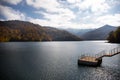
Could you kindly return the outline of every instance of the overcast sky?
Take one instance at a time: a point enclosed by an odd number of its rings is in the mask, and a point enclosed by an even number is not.
[[[120,26],[120,0],[0,0],[0,20],[19,20],[28,21],[39,24],[44,26],[48,26],[60,28],[74,28],[78,29],[93,28],[97,28],[107,24],[115,26]]]

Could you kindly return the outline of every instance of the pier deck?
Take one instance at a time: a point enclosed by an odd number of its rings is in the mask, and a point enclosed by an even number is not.
[[[82,61],[86,61],[93,62],[97,62],[96,58],[94,57],[86,56],[79,59]]]
[[[85,56],[83,57],[78,59],[78,65],[82,65],[91,66],[96,66],[94,67],[99,66],[100,66],[100,65],[102,61],[102,59],[100,60],[98,60],[94,57],[89,56]]]

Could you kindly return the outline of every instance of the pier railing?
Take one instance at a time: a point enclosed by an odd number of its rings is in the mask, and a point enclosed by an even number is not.
[[[99,59],[103,57],[111,57],[120,53],[120,47],[115,47],[117,48],[114,48],[108,51],[110,52],[103,54],[100,55],[102,56],[98,56],[97,59]]]
[[[102,51],[96,54],[83,54],[82,53],[81,58],[86,56],[91,57],[92,57],[96,58],[96,60],[100,59],[104,57],[111,57],[120,53],[120,47],[115,47],[117,48],[114,48],[106,52],[105,50]],[[88,57],[88,59],[89,59],[89,58]]]

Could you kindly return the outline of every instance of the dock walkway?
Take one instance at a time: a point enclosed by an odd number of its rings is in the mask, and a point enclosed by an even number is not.
[[[118,48],[111,49],[107,54],[105,50],[97,54],[91,56],[87,55],[82,55],[78,60],[78,64],[82,65],[81,64],[83,65],[94,66],[100,66],[102,62],[102,58],[105,57],[111,57],[120,53],[120,47],[116,47]]]

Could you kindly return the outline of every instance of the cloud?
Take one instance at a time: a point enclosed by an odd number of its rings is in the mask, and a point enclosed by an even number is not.
[[[79,1],[78,0],[75,0],[75,2],[72,4],[73,7],[78,7],[79,8],[79,10],[85,11],[85,10],[90,10],[92,13],[96,13],[96,12],[103,13],[107,12],[110,8],[109,4],[106,2],[106,0],[79,0]],[[68,2],[72,1],[72,0],[68,0]],[[73,0],[74,1],[74,0]]]
[[[101,25],[97,23],[98,24],[88,23],[89,24],[83,23],[79,23],[67,22],[69,21],[65,22],[63,20],[62,24],[60,23],[57,22],[59,21],[54,22],[54,23],[53,25],[53,21],[45,20],[37,18],[29,18],[29,21],[33,23],[45,26],[49,26],[59,28],[70,28],[81,29],[94,28],[102,26]]]
[[[49,13],[38,11],[35,12],[41,14],[45,17],[44,18],[52,21],[56,21],[57,20],[61,22],[68,21],[69,21],[76,18],[76,15],[74,14],[75,13],[70,10],[66,8],[65,9],[61,8],[60,10],[59,7],[57,11],[56,9],[57,13],[52,14],[54,13]]]
[[[81,2],[81,0],[67,0],[67,2],[72,4]]]
[[[23,0],[1,0],[10,4],[16,5],[22,1]]]
[[[120,0],[107,0],[109,1],[107,2],[113,6],[120,5]]]
[[[72,20],[76,18],[76,15],[74,14],[75,13],[70,10],[66,8],[59,8],[55,11],[57,11],[57,13],[53,13],[45,12],[37,11],[34,13],[42,14],[44,18],[44,20],[36,19],[38,23],[39,22],[43,23],[43,24],[48,26],[59,27],[65,27],[70,26],[67,24],[71,24]],[[47,24],[44,24],[45,22]],[[32,19],[32,21],[33,21],[33,20]],[[50,25],[48,25],[48,24],[49,24]]]
[[[120,26],[120,14],[116,14],[112,15],[107,15],[101,16],[96,19],[97,22],[103,24],[109,24],[115,26]]]
[[[26,0],[28,5],[30,5],[39,10],[36,11],[34,12],[40,15],[43,15],[44,19],[45,20],[39,19],[35,19],[36,22],[39,22],[43,24],[48,26],[49,23],[49,26],[53,26],[56,27],[60,26],[64,26],[69,23],[71,23],[72,20],[76,18],[76,16],[74,12],[68,8],[61,6],[63,5],[58,2],[56,1],[58,0],[51,0],[51,2],[48,0],[40,0],[42,1],[38,0],[33,1],[31,0]],[[47,11],[40,11],[42,10],[39,11],[40,8],[42,8],[46,10]],[[30,20],[33,22],[34,19]],[[45,23],[47,24],[44,24]]]
[[[70,3],[75,3],[75,0],[66,0]]]
[[[25,20],[25,14],[22,13],[17,10],[17,11],[11,8],[11,7],[0,5],[0,9],[1,13],[0,13],[4,18],[5,16],[6,20]]]
[[[32,6],[37,9],[39,9],[41,8],[45,9],[50,12],[54,12],[57,8],[58,7],[61,5],[56,1],[58,0],[26,0],[26,3],[31,6]]]
[[[47,20],[40,19],[36,19],[29,17],[29,21],[33,23],[45,26],[51,25],[49,24],[51,23]]]

